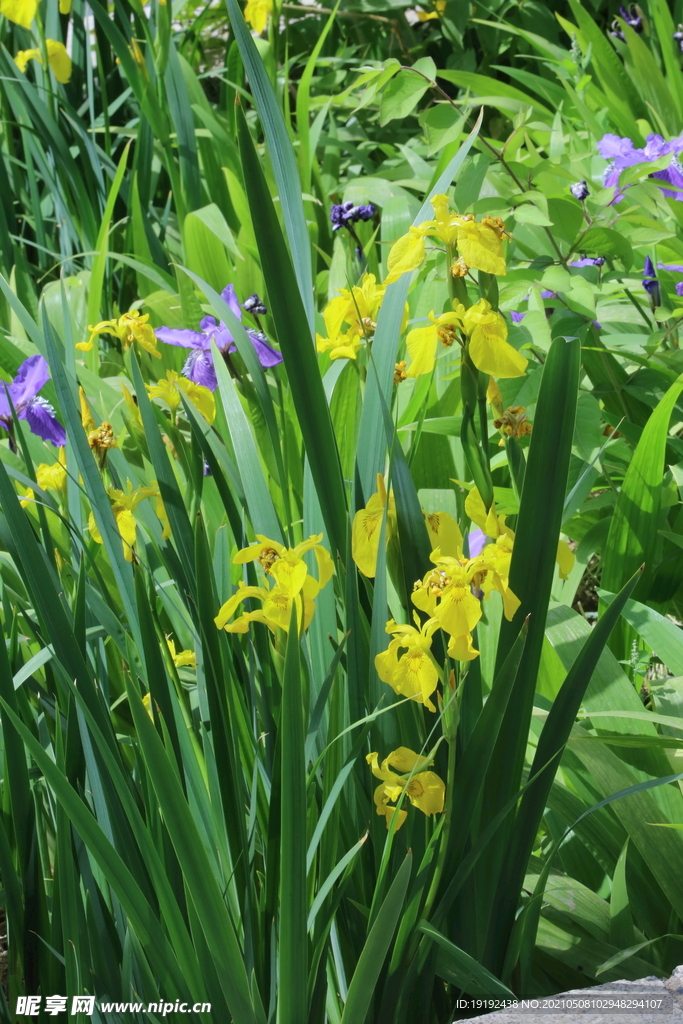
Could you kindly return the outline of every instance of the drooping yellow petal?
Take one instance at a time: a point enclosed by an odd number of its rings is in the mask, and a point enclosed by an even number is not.
[[[442,594],[441,600],[434,613],[434,617],[438,622],[442,629],[452,636],[461,636],[471,632],[482,616],[480,601],[471,593],[469,581],[461,580],[449,585]]]
[[[473,220],[464,220],[458,225],[457,234],[457,246],[469,268],[481,270],[490,274],[501,276],[506,275],[506,268],[501,237],[493,228],[485,224],[477,223]]]
[[[254,597],[263,600],[268,592],[262,587],[250,587],[245,585],[240,581],[237,592],[233,595],[223,604],[214,620],[215,625],[220,629],[225,628],[240,603],[250,597]]]
[[[211,425],[214,421],[216,412],[215,400],[213,394],[209,388],[181,376],[176,382],[176,386],[198,410]]]
[[[38,0],[0,0],[0,13],[9,20],[29,30],[36,13],[38,5]]]
[[[375,493],[369,500],[366,507],[355,514],[352,527],[352,557],[359,569],[366,577],[373,578],[375,575],[385,501],[380,493]]]
[[[116,523],[123,542],[124,555],[127,561],[132,561],[133,555],[133,548],[136,538],[136,522],[132,511],[126,508],[123,508],[115,512]]]
[[[457,636],[451,637],[447,650],[448,655],[455,660],[460,661],[468,661],[472,660],[478,656],[480,652],[473,647],[472,636],[468,633],[461,636]]]
[[[477,368],[483,372],[499,378],[514,378],[524,374],[528,361],[515,349],[508,342],[499,340],[499,333],[489,325],[484,325],[476,328],[471,338],[469,350],[472,361]]]
[[[433,323],[425,327],[412,329],[407,335],[406,344],[408,352],[411,358],[411,363],[406,373],[408,377],[415,377],[432,372],[435,364],[438,341],[438,331],[437,326]]]
[[[376,809],[376,813],[381,816],[385,816],[387,831],[395,820],[395,832],[399,829],[407,818],[407,812],[403,808],[399,808],[389,805],[389,796],[383,783],[375,789],[374,798]]]
[[[436,711],[435,707],[430,698],[437,686],[438,680],[438,672],[429,652],[418,646],[407,650],[399,659],[393,674],[393,681],[389,683],[395,691],[402,696],[409,697],[422,703],[431,711]]]
[[[432,549],[440,548],[440,555],[459,558],[462,552],[462,535],[458,524],[450,514],[442,512],[425,513],[425,520]]]
[[[72,74],[72,62],[63,43],[55,40],[47,39],[46,44],[49,64],[58,82],[65,84],[69,82]]]
[[[406,793],[411,803],[428,816],[442,812],[444,808],[445,786],[441,778],[431,771],[417,773],[406,785]]]
[[[404,273],[414,270],[424,261],[425,253],[424,233],[417,227],[411,226],[408,233],[397,240],[390,251],[387,262],[388,274],[384,283],[387,285],[399,279]]]

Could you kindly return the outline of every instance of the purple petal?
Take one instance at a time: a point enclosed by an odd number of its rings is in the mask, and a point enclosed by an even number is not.
[[[215,331],[213,338],[217,346],[222,353],[229,352],[227,353],[234,352],[236,348],[233,336],[225,324],[221,320],[220,328]]]
[[[204,348],[207,344],[207,340],[205,334],[201,331],[195,331],[190,329],[180,328],[171,328],[163,326],[155,330],[156,337],[164,343],[171,345],[188,348]]]
[[[19,414],[19,418],[26,420],[32,432],[43,439],[49,441],[57,447],[65,446],[66,442],[66,434],[64,428],[57,419],[53,407],[44,399],[40,397],[33,397],[26,404]]]
[[[43,356],[38,354],[27,358],[21,365],[16,377],[9,387],[9,391],[12,401],[17,411],[30,399],[34,398],[50,377],[50,372],[46,361]]]
[[[679,297],[683,297],[683,281],[676,283],[675,288],[676,295]]]
[[[599,267],[604,264],[606,258],[600,257],[593,258],[591,257],[581,257],[579,260],[572,261],[567,265],[577,267],[597,266]]]
[[[643,276],[647,278],[656,278],[654,266],[650,257],[646,256],[644,261]]]
[[[683,273],[683,264],[670,264],[658,263],[658,269],[662,269],[668,271],[680,273]]]
[[[253,344],[262,367],[269,368],[279,364],[283,361],[282,354],[269,345],[265,336],[260,332],[249,330],[247,332]]]
[[[215,317],[210,315],[206,315],[208,316],[204,316],[200,322],[200,330],[204,332],[211,332],[212,328],[216,328],[217,324],[217,321]]]
[[[665,170],[654,172],[650,177],[665,181],[674,186],[674,189],[661,188],[663,196],[680,200],[683,199],[683,183],[683,175],[677,161],[673,160],[669,167]]]
[[[541,297],[545,299],[554,298],[556,297],[556,293],[550,290],[545,290],[541,292]]]
[[[468,537],[469,557],[471,558],[475,558],[480,554],[487,542],[487,537],[479,528],[469,531]]]
[[[646,160],[655,160],[672,152],[671,143],[666,141],[661,135],[653,133],[647,136],[646,145],[642,151]]]
[[[510,311],[510,316],[513,323],[521,323],[526,315],[526,312]]]
[[[226,302],[236,317],[241,321],[242,317],[242,310],[235,294],[234,284],[230,283],[222,290],[221,297]]]
[[[597,144],[598,152],[603,159],[615,161],[616,168],[620,170],[646,159],[642,150],[636,150],[631,139],[621,137],[608,133]]]
[[[212,353],[197,349],[190,354],[183,367],[182,375],[197,384],[203,385],[213,391],[217,388],[217,379],[213,362]]]
[[[598,322],[595,320],[592,321],[592,322],[594,326],[597,330],[601,330],[602,329],[602,325]]]

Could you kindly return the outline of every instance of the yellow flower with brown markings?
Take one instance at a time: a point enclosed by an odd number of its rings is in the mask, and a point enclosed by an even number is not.
[[[433,760],[423,757],[406,747],[399,747],[380,763],[377,752],[369,753],[366,758],[374,776],[382,781],[375,790],[374,799],[377,814],[385,817],[387,830],[395,820],[395,831],[401,827],[407,816],[407,810],[394,806],[404,793],[409,802],[428,816],[443,812],[445,797],[445,786],[441,778],[432,771],[426,770],[433,764]],[[393,768],[402,774],[394,773]]]

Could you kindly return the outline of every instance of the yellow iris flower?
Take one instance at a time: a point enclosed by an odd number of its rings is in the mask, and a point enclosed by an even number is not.
[[[112,502],[112,508],[117,528],[122,539],[124,555],[127,561],[133,562],[137,526],[134,514],[134,510],[143,499],[150,497],[157,497],[156,511],[164,526],[164,536],[170,535],[166,531],[168,523],[159,492],[155,481],[155,486],[140,486],[133,490],[129,489],[125,491],[115,488],[108,488],[108,494]],[[89,515],[88,525],[91,537],[98,544],[104,543],[92,511]],[[158,511],[161,504],[162,514]]]
[[[151,398],[160,397],[170,408],[174,414],[181,404],[181,395],[185,395],[189,400],[207,420],[210,424],[214,421],[216,409],[214,396],[208,388],[192,381],[171,370],[167,370],[165,379],[158,380],[156,385],[145,385]]]
[[[173,640],[167,638],[167,645],[173,662],[176,667],[184,667],[182,666],[196,667],[196,655],[193,651],[187,650],[176,652],[175,644]]]
[[[49,65],[58,82],[65,84],[69,82],[72,74],[72,62],[63,43],[50,39],[46,39],[46,46]],[[33,59],[43,64],[41,49],[35,48],[19,51],[15,56],[15,63],[21,72],[25,73],[28,62]],[[32,4],[34,14],[37,5]],[[24,27],[30,27],[30,23]]]
[[[90,351],[93,347],[95,337],[102,333],[108,333],[118,337],[126,349],[135,343],[156,358],[162,358],[157,349],[157,340],[152,326],[148,323],[149,314],[142,315],[138,310],[131,310],[119,318],[100,322],[94,326],[89,326],[88,329],[91,333],[88,341],[76,343],[76,348],[85,351]]]
[[[384,285],[378,284],[374,275],[365,273],[358,284],[351,289],[341,289],[338,296],[330,300],[323,313],[327,334],[326,338],[316,333],[316,345],[319,352],[329,352],[331,359],[344,358],[355,359],[359,349],[368,337],[373,335],[376,328],[376,322],[386,289]],[[406,302],[401,330],[403,331],[407,321],[408,307]]]
[[[493,310],[487,299],[480,299],[477,303],[467,309],[461,304],[454,305],[454,311],[445,313],[437,318],[432,311],[429,316],[431,322],[427,327],[410,330],[406,340],[407,349],[412,361],[407,373],[410,378],[433,372],[439,340],[445,347],[450,347],[456,339],[456,325],[467,338],[468,350],[473,363],[481,371],[495,377],[502,378],[516,377],[524,374],[528,360],[507,342],[507,324],[501,314]]]
[[[439,624],[435,619],[431,619],[419,628],[407,624],[399,625],[392,619],[387,623],[386,632],[394,636],[387,650],[378,654],[375,658],[375,666],[378,676],[398,694],[423,704],[431,711],[437,710],[430,699],[437,686],[440,676],[439,668],[431,652],[432,636]]]
[[[51,464],[42,463],[37,466],[36,471],[36,480],[39,486],[43,490],[53,490],[59,493],[64,493],[67,484],[66,463],[66,451],[64,447],[60,447],[58,454],[58,461]]]
[[[420,9],[416,9],[418,19],[423,22],[428,20],[437,19],[443,16],[446,6],[446,0],[436,0],[434,5],[435,9],[428,13]]]
[[[279,628],[288,632],[293,601],[296,605],[299,629],[306,630],[314,614],[314,598],[329,581],[334,572],[334,566],[328,551],[320,544],[323,534],[313,535],[291,549],[262,535],[256,535],[258,542],[238,552],[233,559],[233,564],[244,564],[251,561],[258,561],[267,576],[274,580],[274,586],[262,587],[247,586],[240,580],[237,592],[223,604],[214,620],[217,627],[230,632],[247,632],[250,622],[264,622],[274,633]],[[230,621],[239,604],[250,596],[262,601],[261,609],[251,612],[244,612],[237,620]],[[312,550],[317,562],[318,578],[311,576],[301,555]]]
[[[248,0],[244,12],[244,17],[246,21],[257,34],[261,35],[265,29],[269,18],[273,10],[273,4],[272,0]]]
[[[388,830],[396,817],[396,831],[401,827],[407,816],[407,810],[389,804],[395,804],[404,792],[411,804],[429,816],[443,811],[445,796],[445,786],[441,778],[433,772],[424,770],[434,763],[431,759],[422,757],[406,747],[399,747],[379,764],[378,754],[374,752],[367,755],[366,759],[375,777],[381,780],[381,784],[375,789],[374,800],[377,814],[385,817]],[[400,775],[391,770],[392,766],[402,773]]]
[[[410,227],[408,233],[397,240],[390,251],[387,262],[388,273],[384,285],[392,283],[405,273],[415,270],[422,264],[426,255],[425,237],[433,236],[446,246],[457,248],[467,269],[474,269],[498,276],[505,276],[506,268],[502,240],[506,233],[502,219],[495,217],[486,217],[478,223],[472,215],[460,215],[450,210],[448,196],[436,195],[431,200],[436,218]],[[457,275],[461,276],[463,266],[459,266]]]

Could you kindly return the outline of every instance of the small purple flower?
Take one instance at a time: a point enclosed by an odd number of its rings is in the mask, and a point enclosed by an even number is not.
[[[582,257],[579,259],[571,262],[567,265],[580,268],[583,267],[593,266],[600,267],[604,265],[605,261],[605,257],[598,257],[594,258],[588,257]]]
[[[643,286],[650,298],[650,305],[653,310],[657,307],[661,305],[661,301],[659,283],[656,277],[655,269],[651,259],[648,255],[645,259],[643,271]]]
[[[258,295],[254,293],[246,299],[242,306],[242,308],[248,312],[258,316],[267,314],[267,309],[265,305]]]
[[[510,311],[510,316],[513,323],[519,323],[523,321],[526,315],[526,312]]]
[[[628,9],[621,5],[619,9],[619,14],[622,20],[633,29],[636,33],[641,34],[643,30],[642,15],[639,8],[635,5],[631,4]],[[614,19],[610,33],[612,36],[625,42],[625,36],[616,19]]]
[[[679,24],[678,29],[673,35],[673,39],[678,42],[680,50],[683,52],[683,25]]]
[[[66,442],[65,430],[56,417],[54,408],[43,398],[37,394],[51,377],[46,360],[38,354],[28,358],[22,363],[12,383],[0,382],[0,426],[10,434],[10,442],[13,446],[13,423],[10,399],[18,418],[26,421],[34,434],[58,447],[64,446]]]
[[[194,382],[205,386],[213,391],[218,385],[211,350],[212,339],[224,356],[237,350],[232,334],[222,320],[218,324],[213,316],[205,316],[201,321],[199,330],[163,327],[157,329],[155,333],[162,342],[192,350],[183,367],[182,374]],[[262,367],[267,368],[277,365],[282,361],[282,355],[270,346],[266,337],[262,332],[247,327],[246,332],[253,344]],[[236,297],[233,285],[229,283],[220,295],[238,319],[242,320],[242,310]]]
[[[342,204],[335,204],[331,207],[330,216],[333,231],[337,231],[344,226],[350,229],[352,225],[360,220],[367,221],[371,220],[374,216],[376,212],[376,207],[372,204],[355,206],[350,200]]]
[[[211,468],[207,460],[205,458],[203,461],[203,476],[213,476]]]
[[[582,201],[589,197],[590,193],[585,179],[575,183],[570,186],[570,192],[577,200]]]

